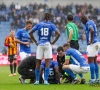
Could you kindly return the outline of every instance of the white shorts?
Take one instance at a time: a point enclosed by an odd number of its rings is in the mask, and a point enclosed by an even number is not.
[[[19,53],[20,55],[21,60],[22,60],[27,57],[32,55],[24,52],[21,52]]]
[[[52,47],[50,43],[44,43],[46,44],[42,44],[37,46],[36,59],[42,60],[43,58],[47,59],[51,59],[52,57]]]
[[[100,43],[98,42],[96,42],[96,43],[88,45],[87,48],[87,56],[89,57],[93,57],[98,56],[98,52],[100,47]]]
[[[69,64],[70,68],[72,71],[73,72],[76,74],[88,73],[86,72],[90,71],[90,67],[88,66],[84,66],[80,67],[79,65],[70,64],[70,66]]]

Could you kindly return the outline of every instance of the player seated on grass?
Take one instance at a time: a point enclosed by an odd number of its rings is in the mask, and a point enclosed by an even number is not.
[[[28,82],[24,79],[30,79],[30,83],[34,83],[35,79],[35,71],[36,61],[36,57],[34,56],[29,56],[27,57],[21,61],[21,62],[18,67],[18,73],[21,75],[19,79],[22,84],[24,84]]]
[[[50,68],[48,80],[48,83],[53,84],[60,84],[60,76],[59,71],[58,62],[56,61],[51,60],[50,63]],[[42,60],[41,67],[41,75],[44,81],[45,76],[46,77],[48,76],[44,75],[46,65],[44,60],[43,62]]]
[[[64,50],[62,46],[59,46],[57,49],[57,60],[59,68],[60,76],[60,82],[63,83],[71,83],[73,79],[70,75],[66,75],[68,74],[62,69],[62,67],[65,61],[65,54]]]
[[[81,81],[80,84],[84,84],[85,83],[85,79],[84,78],[83,73],[87,73],[90,69],[90,67],[86,60],[83,56],[78,50],[71,48],[70,49],[70,44],[69,43],[65,43],[63,46],[65,53],[66,57],[65,55],[65,63],[63,65],[63,70],[72,77],[73,77],[74,81],[73,79],[72,84],[75,84],[79,82],[79,81],[75,74],[77,74],[81,77]],[[69,62],[70,60],[72,64],[69,64]]]

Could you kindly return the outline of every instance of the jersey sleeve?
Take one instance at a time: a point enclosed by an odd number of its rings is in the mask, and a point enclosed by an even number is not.
[[[70,60],[70,52],[71,51],[67,50],[65,56],[65,60]]]
[[[87,25],[89,30],[94,27],[90,24],[89,24]],[[94,30],[94,29],[93,28],[93,30]]]
[[[52,26],[52,30],[56,32],[58,29],[53,23]]]
[[[21,39],[21,30],[18,30],[15,37],[18,39]]]
[[[42,61],[40,68],[45,68],[45,63],[46,62]]]
[[[67,31],[73,30],[70,24],[69,24],[65,27],[69,30]]]
[[[9,38],[7,36],[4,42],[4,45],[7,46],[9,46]]]
[[[34,31],[38,30],[38,24],[37,24],[30,30]]]

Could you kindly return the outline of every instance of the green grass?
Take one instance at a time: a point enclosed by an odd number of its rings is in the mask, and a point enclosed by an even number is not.
[[[9,67],[6,67],[0,66],[0,90],[100,90],[100,87],[94,87],[87,84],[82,85],[80,84],[73,85],[71,84],[66,84],[56,85],[58,84],[54,85],[53,84],[47,85],[41,85],[43,84],[39,85],[35,85],[31,84],[33,85],[27,84],[23,84],[19,83],[18,79],[19,75],[10,77],[8,76],[10,72],[9,69]],[[89,78],[89,73],[87,74],[85,74],[85,78],[86,78],[88,82]]]

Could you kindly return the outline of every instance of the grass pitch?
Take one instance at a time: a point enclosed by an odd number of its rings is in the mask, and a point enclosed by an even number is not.
[[[6,66],[0,66],[0,90],[100,90],[100,85],[96,86],[92,86],[88,84],[83,84],[85,85],[79,84],[74,84],[76,85],[68,84],[60,84],[62,85],[56,84],[45,85],[41,84],[39,85],[27,84],[23,84],[19,83],[18,77],[19,79],[19,74],[16,75],[18,76],[9,76],[10,72],[9,67],[8,66],[4,67]],[[89,73],[84,75],[86,76],[85,77],[87,81],[91,78],[89,78]]]

